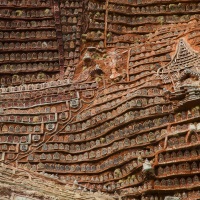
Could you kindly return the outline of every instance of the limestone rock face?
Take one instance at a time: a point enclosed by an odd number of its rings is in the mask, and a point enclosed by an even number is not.
[[[172,197],[168,196],[167,198],[166,196],[164,200],[180,200],[180,198],[178,197]]]
[[[95,199],[152,200],[163,200],[167,198],[179,198],[183,200],[195,200],[200,199],[200,130],[200,31],[200,4],[198,0],[164,0],[21,0],[0,0],[0,163],[7,167],[2,167],[0,177],[0,195],[5,199],[13,198],[45,199]]]
[[[4,165],[0,167],[0,191],[1,195],[0,199],[3,200],[53,200],[51,199],[58,200],[73,200],[71,199],[78,200],[99,200],[97,199],[106,200],[114,200],[111,196],[97,192],[96,193],[90,192],[87,190],[82,191],[76,190],[60,181],[47,177],[38,173],[30,172]]]

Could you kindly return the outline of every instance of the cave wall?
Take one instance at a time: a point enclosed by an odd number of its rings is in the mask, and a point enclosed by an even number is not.
[[[186,200],[199,198],[199,173],[200,167],[199,158],[200,154],[199,149],[199,87],[200,67],[199,50],[200,45],[199,22],[200,5],[198,1],[179,0],[175,1],[136,0],[78,1],[73,0],[47,1],[34,0],[30,1],[0,0],[1,19],[0,42],[1,53],[0,74],[1,87],[0,100],[0,162],[22,169],[42,173],[48,176],[73,185],[75,180],[84,187],[120,196],[124,199],[138,199],[163,200],[167,196],[173,196]]]

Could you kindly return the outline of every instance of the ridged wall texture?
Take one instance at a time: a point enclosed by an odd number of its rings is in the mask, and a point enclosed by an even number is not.
[[[60,181],[65,184],[73,185],[77,183],[83,189],[108,193],[120,199],[164,200],[168,199],[195,200],[200,199],[200,109],[199,105],[200,99],[200,0],[178,0],[174,1],[166,0],[104,0],[0,0],[0,157],[1,163],[23,170],[41,174]]]

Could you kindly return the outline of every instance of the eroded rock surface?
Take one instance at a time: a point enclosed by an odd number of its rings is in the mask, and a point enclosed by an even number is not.
[[[6,170],[2,174],[1,189],[5,198],[25,198],[41,199],[50,198],[66,199],[65,195],[74,195],[79,199],[94,198],[94,192],[99,199],[103,199],[102,192],[112,195],[116,199],[122,199],[163,200],[169,197],[184,200],[194,200],[199,199],[200,146],[200,109],[199,105],[200,93],[200,37],[199,26],[200,4],[198,0],[178,0],[174,1],[166,0],[108,0],[104,1],[96,0],[0,0],[0,85],[0,161],[6,165],[22,171],[22,182],[16,178],[13,186],[13,177],[8,177],[13,173]],[[55,188],[47,186],[49,193],[42,189],[48,178],[57,182]],[[30,181],[32,172],[42,175],[38,183]],[[66,192],[64,188],[65,184],[70,185]],[[72,187],[77,190],[74,194]],[[23,196],[18,197],[14,194]]]

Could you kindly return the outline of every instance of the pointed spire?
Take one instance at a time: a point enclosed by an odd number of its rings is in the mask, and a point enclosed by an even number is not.
[[[184,59],[184,60],[188,60],[188,61],[192,59],[196,59],[198,56],[198,55],[189,45],[184,39],[180,39],[179,42],[176,54],[175,55],[172,62],[176,64],[177,62],[177,64]]]
[[[180,78],[182,73],[187,69],[191,69],[197,66],[200,61],[198,53],[190,47],[188,43],[182,38],[179,41],[176,52],[171,62],[168,64],[160,68],[159,68],[157,73],[159,77],[163,80],[164,83],[172,83],[174,86],[175,88],[176,82],[178,82]]]

